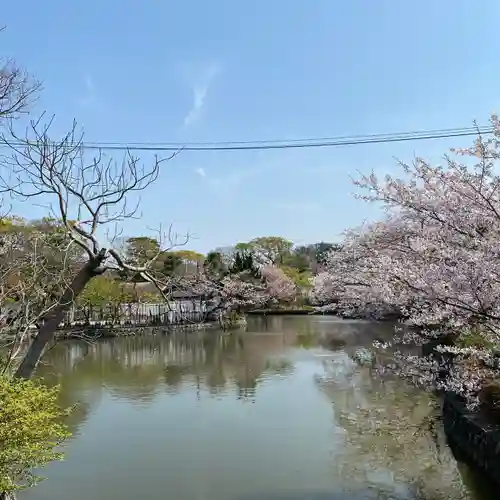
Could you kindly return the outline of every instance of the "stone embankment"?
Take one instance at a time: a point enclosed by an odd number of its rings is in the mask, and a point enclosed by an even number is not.
[[[457,454],[457,458],[462,458],[476,469],[484,474],[500,487],[500,427],[488,421],[486,417],[477,412],[472,412],[467,409],[465,403],[457,396],[449,393],[444,395],[442,414],[444,429],[451,448]]]
[[[87,326],[78,327],[76,326],[66,329],[61,329],[56,332],[56,338],[60,340],[85,338],[86,339],[110,338],[119,337],[169,334],[174,331],[186,330],[190,331],[203,329],[218,326],[216,323],[188,323],[186,324],[180,324],[165,326],[151,326],[129,325],[102,326],[96,325],[91,327]]]
[[[479,411],[470,411],[462,397],[450,392],[446,392],[442,395],[442,421],[448,444],[458,459],[467,463],[473,468],[500,487],[500,426],[491,421],[491,417]],[[453,339],[449,337],[435,342],[429,343],[423,347],[422,353],[426,356],[430,354],[437,358],[441,365],[440,377],[446,377],[453,363],[453,355],[446,355],[436,352],[437,345],[453,345]]]

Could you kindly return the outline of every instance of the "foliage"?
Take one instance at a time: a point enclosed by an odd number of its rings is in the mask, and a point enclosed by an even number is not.
[[[282,237],[274,236],[257,237],[248,242],[239,242],[233,247],[221,248],[209,254],[205,263],[206,268],[211,266],[211,262],[217,254],[217,262],[221,263],[225,270],[233,268],[237,269],[241,264],[241,257],[252,259],[255,266],[271,265],[285,269],[287,273],[292,273],[291,269],[295,270],[293,278],[299,286],[306,288],[310,287],[309,278],[319,270],[324,263],[326,255],[331,251],[339,251],[340,245],[322,242],[298,246],[294,246],[292,242]]]
[[[125,288],[123,283],[105,276],[99,276],[90,282],[89,282],[83,291],[76,300],[76,304],[85,307],[102,307],[106,305],[117,305],[132,301],[132,294]]]
[[[485,349],[494,351],[497,347],[494,343],[479,332],[472,329],[468,329],[463,331],[462,331],[455,341],[455,345],[459,347],[470,348]]]
[[[183,259],[175,252],[164,252],[161,256],[161,261],[163,265],[162,272],[167,276],[174,276],[179,268],[183,263]]]
[[[195,251],[184,249],[186,250],[179,250],[175,252],[175,253],[182,261],[194,263],[195,264],[204,261],[205,257],[204,255]]]
[[[235,274],[243,272],[248,272],[252,275],[256,276],[259,271],[254,259],[254,255],[252,251],[246,250],[240,250],[235,253],[234,262],[230,268],[229,271],[230,274]]]
[[[308,269],[302,270],[298,268],[290,266],[280,266],[281,270],[294,282],[296,286],[304,289],[308,289],[312,287],[311,281],[312,277],[311,273]]]
[[[228,267],[223,256],[219,251],[213,251],[208,253],[204,262],[203,267],[204,271],[208,276],[213,277],[221,278],[228,273]]]
[[[82,264],[82,256],[78,246],[73,244],[62,229],[60,223],[50,219],[29,222],[17,217],[3,218],[0,228],[0,333],[7,333],[12,337],[9,345],[10,359],[6,368],[10,368],[11,364],[22,350],[23,344],[29,337],[30,330],[40,324],[46,315],[52,311],[57,302],[57,298],[67,286],[73,274]]]
[[[294,269],[300,273],[305,272],[310,270],[314,262],[313,258],[307,246],[299,246],[291,252],[283,257],[281,266],[279,267],[284,268]]]
[[[124,258],[127,264],[134,266],[142,266],[148,262],[155,262],[152,266],[153,269],[157,270],[162,267],[159,259],[161,252],[160,242],[154,238],[146,236],[137,236],[126,239],[125,244]],[[129,273],[128,272],[127,279],[134,282],[141,282],[145,281],[141,274],[137,272]]]
[[[132,237],[127,239],[125,257],[128,263],[135,265],[142,265],[153,258],[161,251],[159,242],[154,238],[143,236],[139,236],[137,237]]]
[[[41,467],[50,462],[62,458],[61,453],[55,450],[69,435],[65,426],[61,422],[62,417],[68,413],[61,410],[57,404],[58,388],[48,388],[38,383],[31,381],[12,380],[4,376],[0,376],[0,492],[9,493],[32,486],[41,479],[33,474],[32,469]]]
[[[293,246],[293,242],[281,237],[275,236],[268,236],[264,237],[259,237],[254,239],[249,242],[249,247],[254,253],[256,258],[261,264],[276,265],[282,264],[285,256],[289,254]]]
[[[205,266],[205,272],[193,277],[188,281],[177,283],[172,282],[173,289],[182,290],[182,287],[188,285],[189,291],[204,297],[207,301],[209,313],[218,317],[228,318],[234,312],[241,314],[248,310],[263,307],[268,307],[278,304],[282,301],[292,301],[297,293],[297,288],[291,279],[287,277],[282,270],[274,266],[263,266],[259,269],[253,268],[240,270],[240,268],[221,273],[212,271],[210,267]],[[218,258],[215,253],[210,256],[212,265],[218,262]],[[246,263],[242,261],[242,267]]]
[[[55,294],[59,292],[68,274],[72,273],[82,262],[81,251],[71,244],[59,222],[48,219],[28,222],[17,217],[3,218],[0,227],[0,267],[4,285],[3,292],[7,297],[19,300],[21,293],[21,288],[33,295],[36,291],[50,299]]]

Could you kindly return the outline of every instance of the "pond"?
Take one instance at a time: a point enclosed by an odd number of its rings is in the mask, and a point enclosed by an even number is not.
[[[61,342],[47,354],[38,374],[51,384],[62,384],[61,404],[77,405],[68,422],[74,435],[65,447],[66,459],[41,471],[48,479],[35,488],[19,495],[20,500],[140,500],[320,500],[393,499],[397,500],[488,499],[494,496],[476,489],[479,482],[464,465],[456,462],[439,432],[437,438],[424,423],[432,410],[432,396],[409,387],[399,379],[382,382],[352,360],[358,347],[370,344],[374,337],[391,336],[392,325],[340,320],[332,317],[282,316],[250,319],[247,332],[225,333],[214,330],[104,340],[91,344],[78,341]]]

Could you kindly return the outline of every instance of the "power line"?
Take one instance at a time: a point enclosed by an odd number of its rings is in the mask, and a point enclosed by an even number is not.
[[[400,142],[471,136],[480,134],[487,135],[493,133],[493,126],[479,128],[475,127],[421,131],[351,136],[282,140],[226,142],[184,143],[141,143],[83,142],[81,148],[88,150],[142,151],[163,152],[185,151],[231,151],[254,150],[290,149],[307,148],[332,147]],[[24,143],[12,142],[11,145],[22,147]]]
[[[440,129],[420,131],[413,131],[394,133],[371,134],[340,136],[332,137],[333,136],[309,138],[291,139],[256,140],[250,141],[194,142],[129,142],[125,144],[133,146],[178,146],[222,146],[245,145],[264,145],[276,143],[302,143],[349,140],[372,138],[384,138],[398,136],[407,136],[454,133],[471,132],[477,133],[478,127],[467,127],[469,128],[459,127],[461,128]],[[90,142],[86,144],[113,146],[123,146],[125,142]],[[490,130],[493,127],[483,127],[481,128]]]
[[[470,132],[476,134],[478,131],[478,127],[467,127],[430,130],[420,130],[408,132],[394,132],[379,134],[350,135],[331,137],[313,137],[298,139],[281,139],[245,141],[201,142],[129,142],[128,145],[133,146],[176,146],[180,147],[185,146],[222,146],[249,145],[263,145],[279,143],[284,144],[320,142],[343,141],[359,139],[377,138],[381,139],[386,138],[391,138],[395,136],[416,136],[434,134],[450,134],[466,132]],[[122,146],[126,143],[120,142],[89,142],[88,144],[96,145],[117,146]],[[493,130],[492,127],[481,127],[479,131],[486,131],[486,133]]]

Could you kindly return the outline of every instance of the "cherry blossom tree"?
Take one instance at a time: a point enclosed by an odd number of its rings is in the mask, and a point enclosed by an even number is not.
[[[378,311],[391,308],[404,314],[413,327],[400,340],[420,343],[452,336],[454,345],[440,348],[454,356],[455,362],[445,386],[476,401],[480,386],[497,375],[498,364],[490,350],[483,349],[484,345],[496,346],[500,339],[500,191],[500,178],[495,169],[500,153],[500,123],[497,116],[492,116],[493,135],[487,139],[479,135],[471,148],[451,151],[445,158],[445,166],[433,166],[420,157],[412,165],[401,163],[402,179],[390,175],[381,180],[374,174],[362,177],[354,183],[365,191],[358,198],[371,202],[383,203],[387,213],[385,220],[347,233],[342,249],[327,256],[326,271],[315,278],[314,292],[317,302],[330,307],[337,301],[341,307],[373,308]],[[404,366],[414,375],[416,370],[422,374],[422,381],[427,384],[433,376],[437,385],[444,387],[436,365],[431,360],[400,358],[399,368]],[[476,338],[476,346],[460,347],[471,335]]]
[[[297,287],[291,278],[287,276],[283,270],[277,267],[271,265],[267,265],[262,268],[260,272],[266,287],[266,292],[270,301],[276,302],[293,300],[297,293]]]
[[[271,265],[266,265],[255,271],[248,270],[232,273],[228,272],[220,275],[208,271],[200,274],[186,277],[170,277],[164,281],[161,276],[155,275],[155,281],[163,285],[164,294],[168,296],[175,291],[189,291],[205,298],[208,304],[207,314],[220,320],[225,320],[233,314],[241,315],[252,309],[277,306],[280,302],[292,300],[297,295],[297,287],[289,277],[280,269]]]

